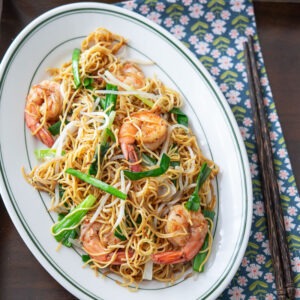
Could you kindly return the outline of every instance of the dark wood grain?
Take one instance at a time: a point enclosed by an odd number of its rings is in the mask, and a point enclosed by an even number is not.
[[[256,19],[259,37],[266,68],[277,110],[289,153],[295,177],[299,188],[300,176],[300,97],[300,86],[299,82],[300,66],[300,4],[292,3],[254,3]]]
[[[296,179],[300,181],[300,107],[299,103],[300,87],[299,81],[300,73],[300,4],[255,3],[255,10],[260,40],[268,74],[273,92],[278,112],[286,140]],[[1,236],[0,243],[0,299],[45,299],[75,299],[46,272],[33,256],[18,234],[10,219],[1,200],[0,209],[1,223],[0,232]],[[0,59],[1,59],[12,40],[31,20],[50,9],[59,5],[80,1],[64,0],[41,0],[37,1],[27,0],[4,0],[0,31]],[[104,1],[109,3],[114,1]]]
[[[276,286],[278,299],[285,300],[287,295],[292,300],[296,297],[291,269],[291,265],[285,229],[279,189],[273,159],[271,142],[270,137],[263,99],[257,67],[257,60],[254,49],[254,40],[249,36],[247,41],[244,45],[247,74],[255,133],[257,143],[259,164],[261,169],[262,177],[262,187],[264,203],[266,211],[270,249],[275,277]]]

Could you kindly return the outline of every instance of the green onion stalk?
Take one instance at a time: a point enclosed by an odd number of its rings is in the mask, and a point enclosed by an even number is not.
[[[83,218],[91,207],[93,206],[96,200],[96,197],[92,195],[88,195],[78,206],[73,209],[65,216],[59,221],[52,226],[51,231],[57,241],[63,244],[68,247],[71,247],[72,243],[71,243],[70,239],[74,239],[77,235],[76,229],[80,224]]]

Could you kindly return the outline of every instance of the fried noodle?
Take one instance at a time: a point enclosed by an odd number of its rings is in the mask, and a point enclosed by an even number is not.
[[[198,145],[196,137],[191,129],[177,123],[175,115],[169,110],[182,107],[183,103],[179,93],[166,86],[156,77],[146,78],[142,70],[134,64],[139,73],[124,72],[124,68],[131,62],[119,58],[117,54],[127,44],[125,39],[100,27],[82,41],[80,60],[80,77],[92,79],[92,89],[82,85],[76,89],[74,83],[71,60],[58,68],[50,69],[51,79],[59,84],[63,99],[60,117],[62,124],[60,131],[53,148],[60,149],[54,158],[48,159],[34,167],[29,173],[24,172],[25,179],[35,188],[48,193],[52,198],[49,210],[65,214],[78,205],[91,193],[97,200],[78,227],[79,231],[88,230],[85,224],[97,223],[99,227],[98,235],[99,241],[104,247],[104,254],[111,254],[107,260],[101,261],[94,258],[101,253],[94,253],[83,247],[90,256],[89,264],[92,269],[99,270],[103,269],[104,274],[111,272],[120,275],[124,286],[137,286],[143,279],[143,272],[153,253],[166,252],[177,248],[167,239],[173,235],[165,231],[169,211],[172,206],[185,203],[194,191],[195,185],[201,166],[206,162],[212,171],[208,179],[200,189],[201,209],[214,210],[216,202],[212,181],[218,172],[218,168],[214,162],[204,156]],[[120,146],[119,139],[120,128],[124,122],[133,122],[132,113],[150,111],[159,115],[168,123],[168,136],[157,149],[152,150],[138,137],[135,145],[140,161],[132,163],[125,159]],[[100,144],[107,124],[111,121],[100,106],[100,100],[105,97],[105,90],[108,79],[105,72],[131,87],[127,92],[120,85],[113,121],[110,128],[115,138],[110,144],[104,156],[98,163],[96,178],[128,194],[126,200],[119,199],[65,172],[69,167],[87,174],[96,154],[100,157]],[[166,172],[158,177],[147,177],[133,182],[125,177],[123,171],[129,169],[133,163],[141,163],[143,169],[147,169],[141,158],[143,153],[159,161],[162,154],[166,153],[175,164],[170,166]],[[191,267],[191,261],[177,264],[153,264],[152,279],[171,284],[181,277]],[[123,264],[113,264],[118,251],[122,251],[125,257]],[[117,227],[126,239],[121,240],[112,234]],[[151,108],[142,101],[148,94],[156,96],[148,99],[153,104]],[[53,124],[44,116],[41,121],[41,126]],[[125,81],[132,78],[141,85],[137,87]],[[58,188],[63,191],[63,195],[58,197]],[[141,128],[136,124],[138,133]],[[212,238],[210,225],[210,240]],[[84,233],[78,235],[83,238]]]

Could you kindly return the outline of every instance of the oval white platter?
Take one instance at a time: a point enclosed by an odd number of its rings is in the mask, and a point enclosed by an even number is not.
[[[227,286],[237,271],[247,245],[250,230],[252,213],[252,197],[251,180],[246,152],[237,124],[224,97],[206,70],[188,49],[166,31],[142,16],[118,7],[97,3],[77,3],[56,8],[44,14],[30,23],[17,37],[8,50],[2,61],[0,71],[0,152],[1,174],[0,186],[3,199],[10,216],[22,238],[31,251],[47,271],[70,292],[80,299],[183,299],[215,299]],[[23,165],[27,171],[37,163],[33,154],[34,149],[42,146],[29,132],[24,123],[24,112],[25,98],[31,85],[39,82],[48,77],[46,70],[50,67],[59,67],[63,62],[71,59],[72,50],[80,45],[83,38],[98,27],[104,27],[127,38],[128,50],[125,55],[142,60],[151,60],[156,64],[145,68],[147,75],[157,75],[162,81],[180,92],[185,102],[184,110],[189,117],[190,123],[206,156],[212,158],[220,167],[220,173],[215,183],[217,197],[216,224],[212,254],[203,273],[186,280],[180,280],[172,286],[153,281],[148,281],[141,284],[137,292],[131,292],[115,283],[116,277],[95,276],[89,268],[82,268],[82,262],[79,253],[73,249],[66,248],[56,251],[57,244],[50,233],[50,228],[57,217],[48,213],[49,197],[36,191],[26,183],[20,171]]]

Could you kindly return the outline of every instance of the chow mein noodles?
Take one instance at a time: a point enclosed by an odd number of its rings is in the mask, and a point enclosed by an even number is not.
[[[23,169],[24,178],[36,189],[49,193],[51,200],[49,210],[57,212],[59,218],[50,230],[60,245],[78,247],[84,252],[83,259],[94,270],[103,270],[102,274],[117,273],[122,279],[122,285],[136,287],[144,280],[155,280],[171,284],[185,275],[191,267],[201,273],[211,251],[213,221],[216,199],[213,187],[213,180],[219,171],[214,162],[204,156],[198,145],[196,137],[189,126],[188,116],[181,110],[183,103],[179,93],[165,85],[155,76],[147,78],[140,63],[121,57],[127,42],[124,38],[103,28],[99,28],[87,36],[83,41],[80,49],[74,49],[71,59],[60,67],[49,69],[50,78],[32,86],[26,99],[25,112],[25,121],[30,132],[44,144],[43,148],[35,150],[35,154],[40,162],[28,173]]]

